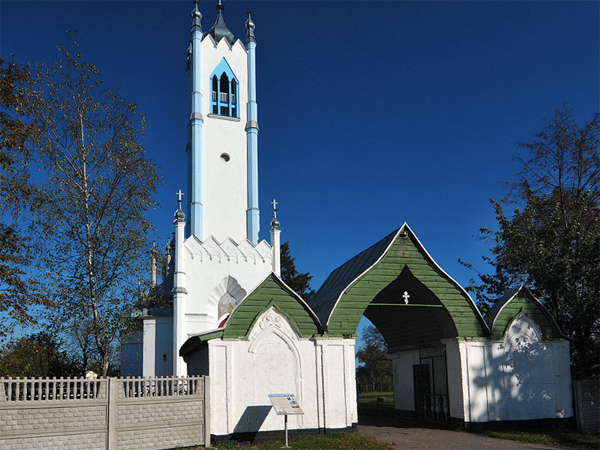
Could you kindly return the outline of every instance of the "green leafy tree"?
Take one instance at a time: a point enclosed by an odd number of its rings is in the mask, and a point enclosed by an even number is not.
[[[357,384],[362,387],[376,386],[391,386],[393,382],[392,362],[388,354],[387,344],[379,331],[372,325],[370,325],[363,330],[363,339],[365,346],[359,350],[356,354],[359,364],[356,371],[357,375]]]
[[[59,377],[82,376],[81,366],[65,352],[61,350],[61,343],[57,341],[55,335],[46,332],[42,332],[37,334],[23,337],[15,342],[11,342],[0,349],[0,377]]]
[[[29,160],[30,154],[27,143],[34,139],[38,131],[37,126],[26,113],[28,102],[28,93],[32,83],[31,71],[28,66],[19,64],[13,61],[7,62],[0,56],[0,281],[0,337],[5,337],[11,330],[14,325],[31,325],[36,321],[30,310],[31,306],[45,302],[45,297],[34,294],[34,281],[27,276],[26,268],[30,246],[26,236],[21,232],[22,228],[18,221],[22,208],[30,198],[31,192],[29,181]]]
[[[532,142],[520,144],[528,155],[517,159],[521,166],[516,182],[509,184],[509,194],[503,202],[493,201],[499,231],[482,230],[484,236],[490,239],[492,256],[485,259],[495,268],[493,273],[480,275],[480,284],[474,284],[469,288],[476,293],[480,304],[486,307],[513,285],[526,284],[550,311],[565,334],[572,339],[572,373],[575,378],[595,378],[599,377],[600,345],[600,130],[597,114],[590,122],[580,126],[574,121],[571,111],[564,107],[555,111],[554,116],[534,138]],[[504,213],[507,207],[516,207],[511,215]]]
[[[145,118],[134,104],[114,90],[105,87],[103,77],[95,66],[85,61],[71,35],[67,45],[59,47],[61,58],[52,66],[38,65],[23,114],[39,127],[39,132],[31,142],[35,165],[44,178],[35,184],[28,207],[32,244],[35,249],[35,266],[43,276],[48,293],[55,305],[46,314],[57,333],[77,335],[82,348],[89,349],[89,341],[93,342],[93,351],[87,351],[104,377],[117,354],[119,341],[126,327],[127,312],[137,297],[138,275],[145,269],[149,234],[154,229],[144,214],[155,205],[154,195],[159,179],[155,164],[149,160],[140,141],[146,127]]]
[[[290,252],[289,241],[281,245],[280,257],[281,269],[281,277],[284,282],[306,301],[307,301],[314,295],[314,291],[310,286],[310,281],[313,277],[308,273],[299,273],[294,265],[295,258],[291,256]]]

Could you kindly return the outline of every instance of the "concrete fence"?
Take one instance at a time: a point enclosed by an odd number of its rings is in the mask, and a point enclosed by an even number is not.
[[[156,450],[210,443],[208,408],[208,377],[189,377],[139,378],[69,379],[10,379],[0,378],[0,449],[41,449]]]

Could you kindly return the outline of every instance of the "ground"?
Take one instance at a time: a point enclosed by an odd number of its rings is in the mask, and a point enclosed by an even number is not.
[[[506,427],[479,433],[460,431],[420,422],[396,417],[394,413],[392,392],[367,392],[359,395],[359,418],[358,433],[330,434],[289,441],[291,448],[307,450],[326,450],[330,449],[347,450],[443,450],[451,449],[462,450],[542,450],[573,449],[600,449],[600,436],[585,435],[578,433],[572,426],[556,427],[534,427],[530,426],[514,427]],[[252,446],[237,446],[233,444],[225,444],[218,447],[224,449],[234,449],[275,450],[281,448],[283,443],[279,441]],[[384,401],[377,400],[384,397]]]

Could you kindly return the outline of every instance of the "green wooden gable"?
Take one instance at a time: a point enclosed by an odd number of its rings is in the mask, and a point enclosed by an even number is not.
[[[429,255],[408,226],[404,224],[400,229],[392,233],[334,271],[315,295],[310,303],[330,335],[350,335],[355,333],[361,318],[364,314],[382,333],[391,350],[410,347],[438,345],[441,339],[452,337],[484,338],[489,334],[489,330],[478,309],[464,289],[440,268]],[[409,295],[407,305],[404,296],[405,291]]]
[[[524,287],[520,286],[509,291],[500,299],[496,302],[485,318],[491,330],[491,338],[500,340],[504,339],[507,332],[514,320],[525,314],[540,328],[544,339],[548,340],[565,338],[549,311]]]
[[[257,319],[267,310],[273,306],[280,312],[286,315],[296,328],[302,337],[309,337],[323,333],[322,327],[317,317],[304,300],[300,297],[280,279],[272,273],[235,308],[225,326],[222,338],[241,338],[248,337]]]

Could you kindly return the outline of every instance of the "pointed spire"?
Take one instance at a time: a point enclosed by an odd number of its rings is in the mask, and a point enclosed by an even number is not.
[[[245,28],[247,31],[246,38],[246,42],[255,41],[254,31],[255,27],[255,25],[251,18],[251,11],[247,11],[248,17],[248,18],[245,24]]]
[[[202,32],[201,23],[202,16],[199,10],[198,5],[198,0],[194,0],[194,4],[195,4],[194,8],[192,11],[191,15],[193,20],[192,21],[192,33],[196,27],[198,28],[200,32]]]
[[[223,18],[222,13],[224,7],[221,2],[221,0],[219,1],[216,7],[218,12],[216,21],[212,28],[204,35],[211,35],[217,44],[220,40],[224,38],[228,41],[230,45],[233,45],[235,41],[235,38],[233,34],[227,27]]]

